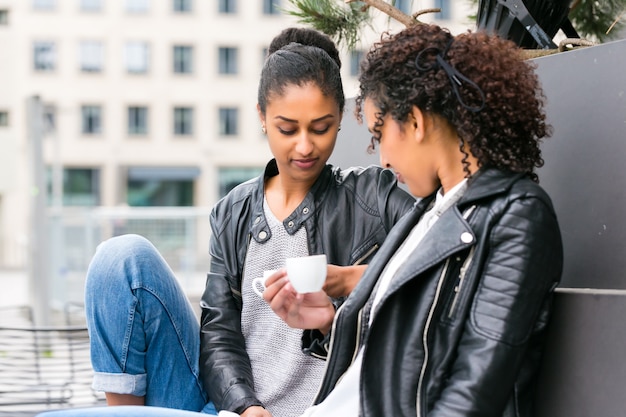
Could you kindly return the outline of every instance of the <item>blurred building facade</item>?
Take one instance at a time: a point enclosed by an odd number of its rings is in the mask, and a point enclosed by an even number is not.
[[[280,9],[290,7],[286,0],[0,0],[0,267],[24,267],[28,262],[34,197],[45,193],[45,205],[52,209],[147,207],[191,207],[208,209],[233,186],[258,174],[271,156],[256,114],[256,93],[259,73],[271,38],[284,28],[298,23]],[[442,7],[441,14],[424,16],[421,21],[435,21],[457,33],[473,26],[468,17],[474,13],[469,2],[437,0],[406,1],[397,1],[395,5],[408,12],[430,7]],[[357,85],[358,62],[369,44],[377,39],[382,31],[402,28],[375,10],[374,26],[362,35],[362,45],[355,51],[343,50],[343,73],[347,96],[354,95]],[[41,153],[34,144],[33,122],[26,102],[36,96],[41,104]],[[39,153],[44,166],[42,187],[37,185],[33,163],[35,153]],[[209,235],[204,225],[198,233],[205,242]]]

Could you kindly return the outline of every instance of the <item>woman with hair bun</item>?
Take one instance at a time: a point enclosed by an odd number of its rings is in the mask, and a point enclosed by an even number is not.
[[[228,410],[246,417],[288,417],[301,414],[312,403],[324,373],[325,362],[301,351],[301,332],[286,325],[253,290],[252,282],[266,271],[284,267],[286,258],[325,253],[328,263],[324,293],[337,307],[353,288],[394,224],[415,205],[415,199],[399,187],[392,171],[377,167],[341,169],[328,164],[340,127],[345,103],[337,49],[328,37],[312,29],[294,28],[281,32],[272,43],[262,70],[258,91],[259,128],[265,133],[273,156],[260,176],[237,186],[215,205],[211,213],[210,268],[201,302],[202,312],[200,325],[172,273],[154,247],[144,238],[133,234],[114,238],[101,244],[90,266],[86,290],[88,323],[92,340],[92,363],[95,371],[94,386],[106,392],[108,404],[119,406],[51,412],[48,417],[91,416],[180,416]]]
[[[368,53],[362,65],[357,111],[363,113],[372,136],[371,145],[379,148],[381,165],[394,171],[420,203],[397,224],[340,310],[335,309],[323,292],[298,295],[283,274],[274,275],[263,296],[275,312],[291,326],[304,329],[303,342],[313,354],[327,358],[327,370],[314,407],[307,410],[304,416],[371,416],[470,417],[533,416],[535,381],[545,340],[552,295],[562,273],[562,246],[559,226],[549,197],[539,185],[535,169],[543,165],[539,144],[551,131],[545,120],[543,95],[532,64],[524,60],[514,43],[483,33],[466,33],[455,36],[435,25],[416,25],[393,35],[385,35]]]

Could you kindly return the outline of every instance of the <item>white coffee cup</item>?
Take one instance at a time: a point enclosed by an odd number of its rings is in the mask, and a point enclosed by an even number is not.
[[[269,277],[277,271],[278,270],[267,270],[263,272],[263,277],[261,278],[254,278],[252,281],[252,289],[253,289],[255,293],[262,297],[263,296],[263,292],[265,289],[265,283]]]
[[[325,281],[327,272],[327,262],[326,255],[314,255],[302,257],[290,258],[286,258],[286,264],[287,274],[293,288],[299,293],[303,293],[316,292],[321,290]]]

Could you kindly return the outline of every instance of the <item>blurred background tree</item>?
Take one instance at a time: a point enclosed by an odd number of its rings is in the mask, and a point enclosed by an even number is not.
[[[410,16],[394,7],[396,0],[370,0],[356,1],[344,0],[288,0],[293,8],[286,10],[287,13],[298,18],[301,23],[307,24],[331,36],[337,43],[353,48],[360,37],[360,30],[371,23],[370,9],[374,8],[405,25],[420,23],[419,16],[425,13],[436,11],[438,9],[429,9],[421,10]],[[625,25],[626,21],[626,0],[572,0],[568,17],[579,36],[592,41],[602,43],[616,38]],[[477,12],[479,7],[479,0],[465,0],[474,4]],[[524,4],[528,4],[532,0],[525,0]],[[549,3],[549,0],[540,0],[544,3]]]

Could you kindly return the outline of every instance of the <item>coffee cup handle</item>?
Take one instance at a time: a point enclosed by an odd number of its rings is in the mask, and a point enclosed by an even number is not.
[[[261,278],[254,278],[252,281],[252,287],[253,291],[261,297],[263,297],[263,292],[265,289],[264,281],[265,283],[265,277]],[[262,288],[262,290],[259,289]]]

